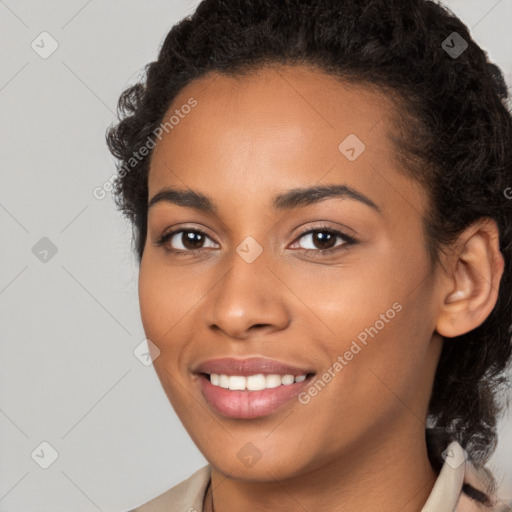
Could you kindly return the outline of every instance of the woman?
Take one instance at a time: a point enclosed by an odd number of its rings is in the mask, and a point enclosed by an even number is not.
[[[173,408],[209,464],[177,486],[135,510],[233,511],[294,510],[409,512],[496,510],[500,506],[485,464],[495,448],[500,389],[510,360],[511,292],[512,124],[502,77],[456,16],[434,2],[423,0],[282,0],[204,0],[193,15],[177,24],[166,37],[157,60],[147,66],[147,79],[123,92],[119,104],[122,120],[107,133],[109,148],[120,161],[115,191],[118,206],[133,223],[139,267],[139,296],[142,320],[159,378]]]

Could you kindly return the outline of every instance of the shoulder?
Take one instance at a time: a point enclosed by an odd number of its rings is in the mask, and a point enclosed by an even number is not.
[[[188,478],[158,496],[130,511],[131,512],[160,512],[169,510],[175,512],[202,512],[205,493],[211,478],[210,467],[208,463]]]

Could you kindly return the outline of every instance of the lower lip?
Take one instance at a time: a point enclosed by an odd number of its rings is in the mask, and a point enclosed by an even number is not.
[[[199,374],[199,379],[202,393],[207,402],[219,413],[224,416],[232,418],[251,419],[271,414],[296,397],[306,385],[308,385],[313,376],[308,376],[304,381],[295,383],[257,391],[233,391],[212,384],[204,374]]]

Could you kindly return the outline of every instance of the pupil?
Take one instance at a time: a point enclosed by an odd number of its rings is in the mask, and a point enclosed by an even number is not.
[[[198,241],[196,240],[196,245],[194,245],[194,237],[199,238],[199,246],[200,246],[202,236],[200,233],[192,232],[185,232],[182,236],[182,242],[184,246],[188,249],[197,249],[198,247],[196,247]]]
[[[315,236],[315,244],[319,239],[320,243],[320,248],[323,249],[327,249],[332,247],[333,246],[332,242],[328,247],[325,246],[325,242],[327,239],[327,242],[335,240],[335,238],[332,233],[321,232],[317,232]],[[324,244],[322,247],[322,243]]]

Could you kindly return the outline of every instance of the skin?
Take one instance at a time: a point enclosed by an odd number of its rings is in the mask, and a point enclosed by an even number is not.
[[[169,114],[193,96],[199,104],[157,143],[152,155],[148,183],[150,199],[164,187],[190,188],[210,196],[218,209],[218,217],[164,201],[149,209],[147,238],[139,273],[139,298],[144,331],[160,352],[153,365],[173,408],[212,469],[212,484],[205,501],[205,510],[211,510],[212,495],[216,512],[281,510],[420,512],[437,477],[428,460],[424,432],[434,375],[442,347],[441,335],[452,337],[469,331],[482,323],[494,307],[503,267],[495,223],[482,220],[469,227],[443,259],[443,267],[430,267],[422,223],[429,201],[423,188],[401,172],[395,160],[395,150],[388,138],[394,106],[382,92],[362,85],[350,85],[311,68],[282,66],[262,69],[240,78],[211,74],[186,86],[169,109]],[[314,369],[320,377],[367,327],[373,326],[395,302],[403,307],[307,405],[294,400],[271,415],[251,420],[228,418],[217,413],[205,402],[192,369],[199,363],[217,357],[263,356]],[[354,199],[332,198],[285,212],[272,210],[272,197],[291,188],[345,183],[376,202],[381,213]],[[329,255],[305,255],[303,249],[325,249],[309,235],[298,238],[302,229],[326,225],[354,237],[359,242]],[[209,236],[192,247],[205,248],[177,256],[154,244],[163,232],[182,227],[204,230]],[[355,161],[349,161],[337,147],[350,134],[356,134],[367,148]],[[264,252],[250,265],[235,250],[248,235],[255,239]],[[261,452],[260,460],[249,468],[236,455],[249,442]],[[185,249],[181,234],[167,241],[167,248]],[[341,246],[345,240],[338,238],[331,244]]]

